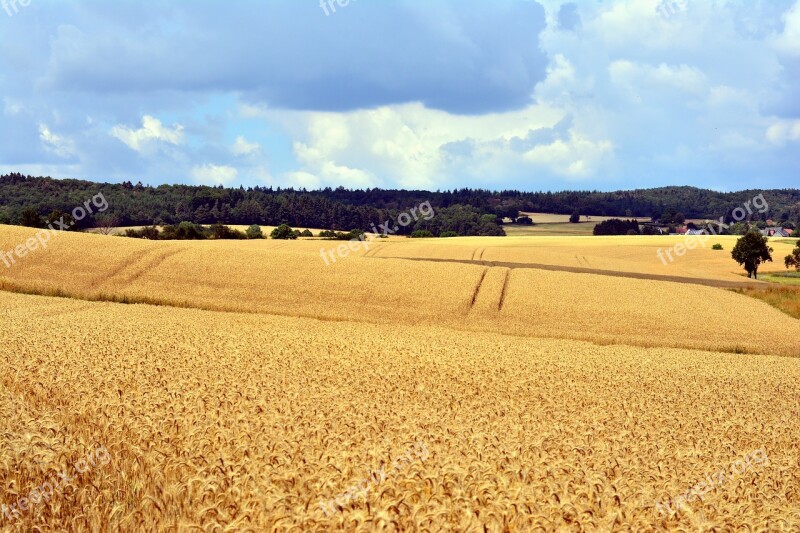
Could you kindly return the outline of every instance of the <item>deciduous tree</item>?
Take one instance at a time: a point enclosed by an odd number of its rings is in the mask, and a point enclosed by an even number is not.
[[[773,250],[768,244],[768,239],[759,233],[755,232],[749,232],[738,240],[732,252],[733,259],[743,266],[748,273],[748,277],[757,279],[758,269],[761,263],[769,262],[773,261],[771,254]]]
[[[800,240],[797,241],[797,247],[793,250],[791,254],[786,256],[785,260],[785,264],[787,268],[794,268],[800,273]]]

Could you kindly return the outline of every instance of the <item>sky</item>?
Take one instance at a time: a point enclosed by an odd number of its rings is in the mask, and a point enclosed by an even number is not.
[[[567,2],[555,0],[316,0],[254,1],[0,0],[0,171],[108,182],[178,183],[233,186],[387,188],[442,190],[466,187],[527,190],[611,190],[683,185],[723,190],[800,187],[800,1],[615,0]]]

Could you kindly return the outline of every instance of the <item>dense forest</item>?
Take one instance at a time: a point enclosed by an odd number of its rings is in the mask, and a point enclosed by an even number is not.
[[[724,193],[691,187],[676,187],[614,192],[582,191],[550,192],[491,191],[478,189],[462,189],[450,191],[352,190],[341,188],[312,191],[264,187],[238,188],[180,185],[149,186],[127,182],[115,184],[13,174],[0,177],[0,223],[22,224],[26,210],[29,216],[34,210],[42,218],[60,210],[66,213],[101,192],[110,206],[102,216],[113,220],[117,226],[176,224],[185,221],[203,224],[257,224],[274,226],[285,224],[295,227],[323,228],[336,230],[369,229],[428,201],[436,211],[436,217],[398,228],[399,235],[426,230],[438,235],[445,232],[455,232],[460,235],[502,235],[502,218],[516,218],[520,212],[576,213],[593,216],[642,217],[662,218],[662,214],[680,212],[687,218],[708,218],[732,220],[731,212],[762,192],[769,205],[768,212],[755,214],[755,218],[800,223],[800,189],[792,189]],[[78,228],[98,225],[99,221],[91,216],[79,222]]]

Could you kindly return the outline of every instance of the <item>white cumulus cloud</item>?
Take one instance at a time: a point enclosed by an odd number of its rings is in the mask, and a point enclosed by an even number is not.
[[[39,136],[41,141],[47,150],[52,152],[61,157],[66,158],[75,155],[75,147],[73,142],[60,135],[53,133],[47,125],[41,124],[39,127]]]
[[[791,141],[796,141],[800,140],[800,120],[780,120],[768,127],[766,134],[768,140],[773,144],[781,146]]]
[[[231,148],[232,153],[237,156],[246,156],[258,153],[261,149],[261,145],[256,142],[248,142],[244,136],[238,136]]]
[[[294,183],[369,187],[387,184],[410,188],[435,188],[442,185],[442,176],[490,179],[501,176],[505,170],[520,176],[550,174],[570,179],[592,177],[613,153],[613,143],[605,138],[597,138],[564,121],[564,113],[545,105],[532,105],[522,110],[474,116],[459,115],[428,108],[419,102],[343,113],[320,113],[246,109],[248,116],[259,116],[271,122],[282,122],[296,140],[292,148],[301,167],[287,177]]]
[[[184,137],[183,132],[183,126],[177,124],[171,128],[163,126],[160,120],[146,114],[142,120],[142,127],[138,129],[133,129],[120,125],[113,127],[110,134],[121,141],[134,151],[142,152],[154,142],[162,142],[174,145],[178,145],[182,143]]]
[[[777,35],[773,38],[773,44],[777,50],[787,55],[796,56],[800,56],[800,0],[799,0],[783,15],[784,25],[783,32]]]
[[[200,166],[196,166],[192,168],[191,175],[194,181],[199,184],[212,185],[230,185],[238,176],[238,170],[233,167],[222,165],[207,164]]]

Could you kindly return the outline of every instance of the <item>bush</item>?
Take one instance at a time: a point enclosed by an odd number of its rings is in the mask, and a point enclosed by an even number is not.
[[[151,240],[159,240],[160,236],[160,233],[157,227],[153,226],[146,226],[138,230],[132,229],[127,229],[124,235],[127,237],[144,239]]]
[[[43,227],[43,223],[42,219],[39,214],[35,209],[31,208],[27,208],[22,211],[21,218],[21,225],[26,227],[39,228]]]
[[[346,235],[348,235],[346,240],[364,240],[365,238],[365,233],[363,230],[357,229],[353,229]]]
[[[482,223],[477,230],[477,236],[505,236],[506,234],[503,228],[498,225],[494,223]]]
[[[442,238],[446,238],[457,237],[460,235],[457,232],[453,231],[446,231],[440,234],[441,239]]]
[[[210,230],[198,224],[195,224],[191,222],[182,222],[176,226],[165,226],[160,236],[160,239],[167,240],[203,240],[209,238],[212,234]]]
[[[293,230],[289,225],[283,224],[271,231],[271,238],[278,240],[293,240],[298,239]]]
[[[302,237],[313,237],[313,233],[310,230],[306,229],[302,231],[300,235]]]
[[[213,238],[219,240],[242,240],[247,238],[244,232],[236,230],[224,225],[218,223],[212,226]]]
[[[643,235],[660,235],[661,233],[656,228],[656,227],[650,224],[646,224],[642,226],[641,233]]]
[[[412,238],[431,238],[434,236],[433,233],[427,230],[417,230],[413,232],[412,232],[410,236]]]
[[[718,243],[712,246],[712,250],[722,250],[724,249],[722,245]]]
[[[727,233],[731,235],[744,235],[749,232],[750,228],[748,223],[744,222],[736,222],[727,228]]]
[[[581,216],[579,211],[574,211],[570,217],[569,220],[570,223],[578,223],[580,222],[580,218]]]
[[[259,225],[250,225],[246,231],[246,237],[249,239],[264,239],[264,235],[262,230]]]
[[[71,214],[62,212],[64,211],[56,209],[49,214],[46,218],[45,225],[53,227],[57,229],[61,228],[61,224],[68,226],[67,231],[76,230],[76,222]]]
[[[523,216],[518,218],[517,218],[515,222],[516,224],[525,225],[531,225],[533,224],[533,220],[528,216]]]
[[[343,232],[335,232],[331,230],[327,230],[320,232],[320,237],[329,240],[338,240],[342,241],[359,240],[364,240],[365,232],[359,229],[354,229],[347,233]]]
[[[593,231],[593,235],[636,235],[640,234],[638,221],[632,220],[610,219],[596,225]]]

